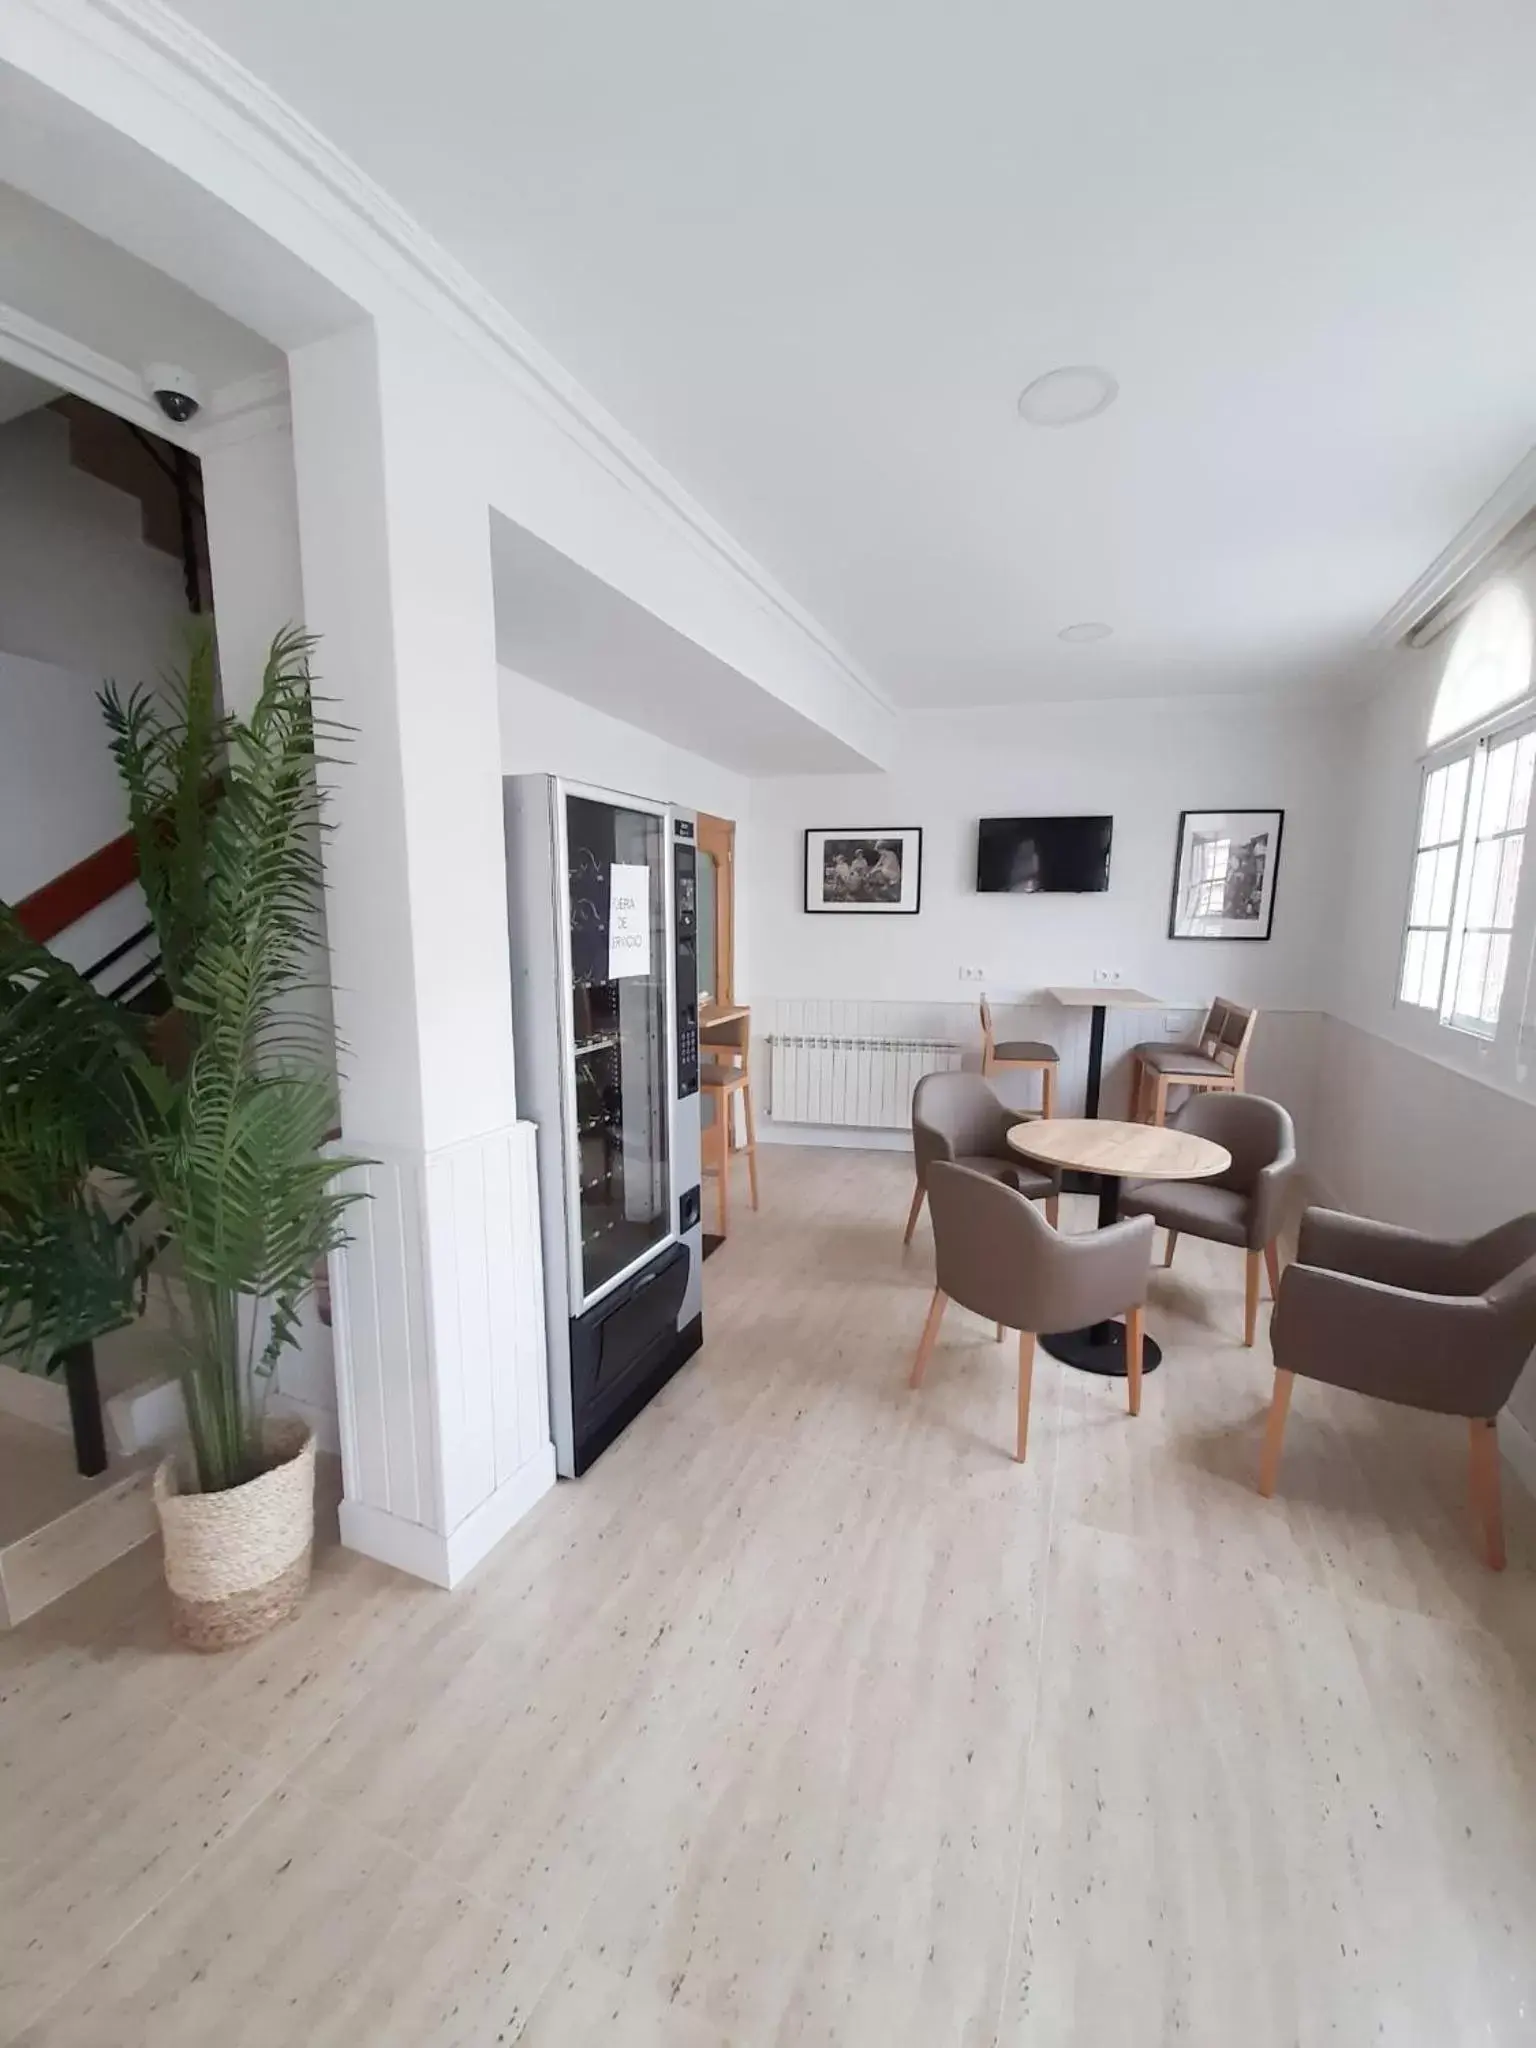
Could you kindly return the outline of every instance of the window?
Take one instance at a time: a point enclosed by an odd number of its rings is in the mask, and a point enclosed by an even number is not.
[[[1456,923],[1452,932],[1451,961],[1442,1003],[1442,1021],[1491,1038],[1497,1026],[1507,972],[1536,752],[1536,729],[1480,746],[1473,767],[1467,827],[1463,836],[1463,877],[1457,891]]]
[[[1481,738],[1454,738],[1527,696],[1531,689],[1532,628],[1530,611],[1519,591],[1502,585],[1478,601],[1451,650],[1430,723],[1431,756],[1425,764],[1398,991],[1400,1003],[1431,1011],[1446,1026],[1491,1040],[1497,1033],[1509,966],[1536,758],[1536,724],[1504,722]]]
[[[1408,922],[1399,991],[1401,1002],[1438,1009],[1456,894],[1457,872],[1465,814],[1470,761],[1465,755],[1425,774]]]

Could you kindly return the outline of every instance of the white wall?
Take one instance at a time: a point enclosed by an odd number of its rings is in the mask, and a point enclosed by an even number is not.
[[[1310,1033],[1326,980],[1325,908],[1337,886],[1341,797],[1337,715],[1317,710],[1204,701],[1031,708],[904,720],[895,765],[884,774],[771,780],[753,785],[753,858],[742,882],[752,934],[756,1028],[768,1030],[774,1001],[795,996],[951,1007],[971,1031],[979,986],[959,979],[961,966],[979,966],[1005,1031],[1049,1038],[1063,1052],[1066,1102],[1081,1082],[1087,1019],[1037,1000],[1049,984],[1088,984],[1101,966],[1161,999],[1157,1011],[1129,1014],[1109,1040],[1108,1068],[1126,1043],[1162,1035],[1218,992],[1263,1008],[1258,1046],[1305,1120],[1309,1062],[1288,1040]],[[1171,941],[1166,937],[1178,820],[1182,808],[1280,807],[1286,811],[1272,938],[1268,943]],[[974,888],[975,831],[982,815],[1105,812],[1115,817],[1110,886],[1102,896],[982,896]],[[820,917],[803,912],[803,831],[837,825],[923,827],[922,908],[916,917]]]
[[[499,671],[503,773],[543,772],[582,780],[740,821],[746,815],[752,783],[746,777],[655,736],[641,727],[613,717],[503,666]]]

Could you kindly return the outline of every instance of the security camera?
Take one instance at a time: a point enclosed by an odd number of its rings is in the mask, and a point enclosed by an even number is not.
[[[200,410],[201,402],[196,382],[190,373],[172,364],[150,364],[145,373],[145,380],[159,409],[173,423],[183,425],[192,420]]]

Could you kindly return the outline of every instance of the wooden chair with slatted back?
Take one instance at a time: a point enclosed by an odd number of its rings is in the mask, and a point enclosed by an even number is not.
[[[1010,1069],[1040,1072],[1042,1092],[1041,1114],[1048,1118],[1055,1115],[1059,1053],[1053,1045],[1039,1041],[995,1041],[992,1013],[987,999],[984,995],[980,1001],[982,1036],[982,1072],[988,1079]]]
[[[1245,1089],[1246,1062],[1259,1012],[1218,997],[1212,1001],[1195,1044],[1145,1043],[1133,1047],[1132,1119],[1161,1126],[1165,1123],[1170,1089],[1241,1092]]]

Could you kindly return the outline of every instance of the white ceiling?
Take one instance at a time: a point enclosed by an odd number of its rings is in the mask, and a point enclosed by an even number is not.
[[[1370,627],[1519,460],[1536,424],[1536,8],[1522,0],[1305,0],[1259,10],[1219,0],[1086,0],[1050,8],[985,0],[784,0],[771,10],[694,0],[604,6],[435,0],[428,32],[413,0],[375,0],[365,15],[335,0],[181,0],[182,9],[348,151],[452,250],[903,702],[934,705],[1082,694],[1321,687],[1349,665]],[[1114,370],[1120,403],[1079,430],[1026,429],[1013,410],[1020,387],[1051,365],[1086,362]],[[1114,623],[1110,642],[1064,648],[1057,629],[1093,618]]]

